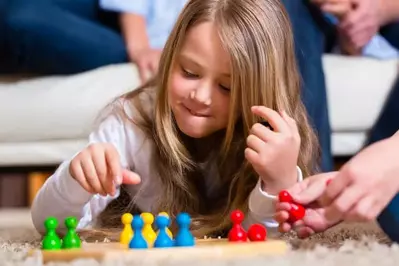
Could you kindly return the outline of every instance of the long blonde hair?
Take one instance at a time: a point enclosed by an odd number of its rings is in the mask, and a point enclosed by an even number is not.
[[[192,231],[197,236],[216,234],[228,228],[230,224],[229,213],[235,209],[248,210],[248,198],[259,177],[244,157],[245,141],[253,124],[261,120],[250,112],[251,106],[261,105],[278,110],[284,110],[297,121],[301,138],[301,144],[298,164],[301,168],[305,176],[311,174],[315,169],[318,148],[315,136],[309,124],[304,106],[301,101],[300,78],[297,68],[294,51],[293,36],[290,23],[284,8],[279,0],[190,0],[182,11],[164,48],[156,77],[148,83],[123,97],[143,115],[141,121],[134,121],[153,139],[157,161],[156,167],[161,177],[163,193],[156,205],[158,211],[167,211],[172,219],[181,211],[189,212],[193,220]],[[220,191],[216,197],[209,201],[199,187],[204,175],[189,148],[190,139],[183,137],[176,125],[169,103],[167,91],[171,72],[188,31],[196,25],[206,21],[212,22],[218,30],[223,46],[230,53],[231,71],[230,115],[227,127],[224,132],[216,134],[220,145],[215,145],[213,162],[217,164]],[[154,112],[147,116],[138,96],[146,92],[154,94]]]

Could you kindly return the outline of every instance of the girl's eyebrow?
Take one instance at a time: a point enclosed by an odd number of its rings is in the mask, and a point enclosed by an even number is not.
[[[195,66],[200,68],[204,68],[204,66],[195,60],[191,57],[190,56],[190,55],[183,53],[180,55],[180,59],[189,63],[191,63],[195,65]],[[221,75],[225,77],[230,78],[230,73],[221,73]]]

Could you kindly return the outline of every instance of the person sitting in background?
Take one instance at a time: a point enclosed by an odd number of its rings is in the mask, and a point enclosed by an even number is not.
[[[2,2],[0,6],[0,35],[5,37],[0,44],[0,73],[12,73],[25,72],[44,75],[59,74],[74,74],[94,69],[106,65],[128,62],[136,63],[143,81],[147,72],[155,72],[164,43],[177,17],[187,0],[176,0],[172,1],[162,0],[136,0],[132,1],[102,0],[40,0],[34,1],[14,0]]]

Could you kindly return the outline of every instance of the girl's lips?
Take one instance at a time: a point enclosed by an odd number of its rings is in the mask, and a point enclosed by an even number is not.
[[[183,104],[183,106],[191,115],[201,117],[210,117],[210,115],[202,113],[198,113],[193,111],[189,108]]]

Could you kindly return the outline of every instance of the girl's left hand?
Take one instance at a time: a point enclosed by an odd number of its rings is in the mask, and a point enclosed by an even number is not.
[[[263,183],[263,189],[269,193],[276,194],[283,189],[290,187],[297,182],[297,163],[300,144],[300,137],[296,123],[297,122],[284,111],[280,114],[272,109],[262,106],[254,106],[251,110],[256,115],[260,116],[271,125],[274,131],[259,123],[254,124],[247,139],[247,147],[245,150],[245,157],[252,165],[257,173],[261,176]]]

